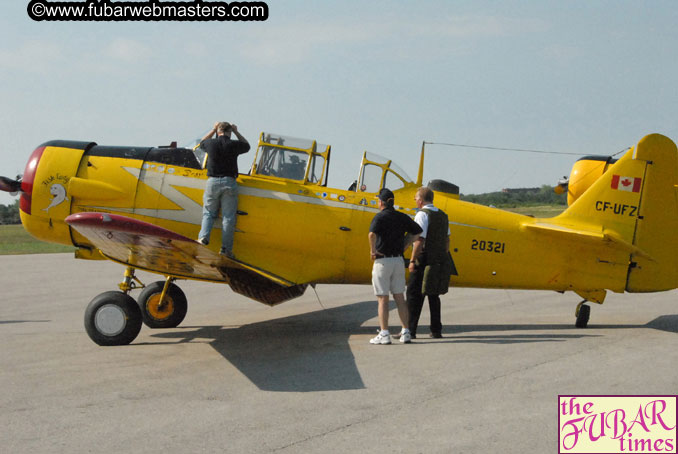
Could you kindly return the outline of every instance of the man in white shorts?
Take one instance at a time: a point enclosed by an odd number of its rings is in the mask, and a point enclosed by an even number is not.
[[[371,257],[374,261],[372,275],[373,288],[378,301],[378,311],[381,332],[369,342],[372,344],[391,344],[391,337],[388,329],[389,303],[389,293],[393,294],[402,326],[400,342],[405,343],[412,342],[408,326],[408,309],[404,297],[405,285],[405,271],[403,255],[404,250],[417,239],[422,231],[421,227],[408,216],[394,209],[394,194],[388,188],[382,188],[378,195],[380,212],[375,215],[370,226],[368,237],[370,245]]]

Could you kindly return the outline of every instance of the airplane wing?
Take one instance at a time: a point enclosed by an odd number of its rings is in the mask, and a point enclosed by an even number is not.
[[[263,303],[273,305],[302,294],[307,284],[296,284],[252,265],[222,256],[193,240],[161,227],[135,219],[124,216],[107,213],[82,212],[68,216],[64,221],[87,238],[106,257],[116,262],[136,268],[175,277],[228,283],[233,290]]]

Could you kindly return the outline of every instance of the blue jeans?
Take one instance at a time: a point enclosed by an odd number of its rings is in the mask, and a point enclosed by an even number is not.
[[[199,235],[199,239],[205,239],[209,242],[211,231],[220,209],[222,214],[222,244],[221,251],[231,253],[233,248],[233,241],[236,219],[238,192],[236,179],[231,177],[209,177],[207,181],[203,199],[203,215],[201,229]]]

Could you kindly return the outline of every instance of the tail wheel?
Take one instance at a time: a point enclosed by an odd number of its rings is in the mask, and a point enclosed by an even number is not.
[[[163,301],[161,301],[162,292],[165,285],[164,281],[157,281],[145,287],[139,296],[138,303],[144,324],[151,328],[173,328],[178,326],[185,318],[187,311],[187,300],[185,294],[177,285],[170,283]]]
[[[103,346],[126,345],[132,342],[140,331],[142,323],[142,315],[134,299],[122,292],[116,291],[109,291],[96,296],[89,304],[85,312],[84,324],[89,337],[97,344]]]
[[[586,328],[590,317],[590,311],[591,309],[589,305],[582,304],[578,309],[576,316],[576,321],[575,326],[578,328]]]

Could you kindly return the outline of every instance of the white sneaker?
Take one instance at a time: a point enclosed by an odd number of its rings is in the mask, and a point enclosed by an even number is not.
[[[375,337],[371,339],[370,338],[370,343],[373,344],[377,344],[384,345],[391,344],[391,338],[390,334],[383,335],[380,333]]]
[[[403,343],[411,343],[411,334],[408,329],[408,331],[400,333],[400,342]]]

